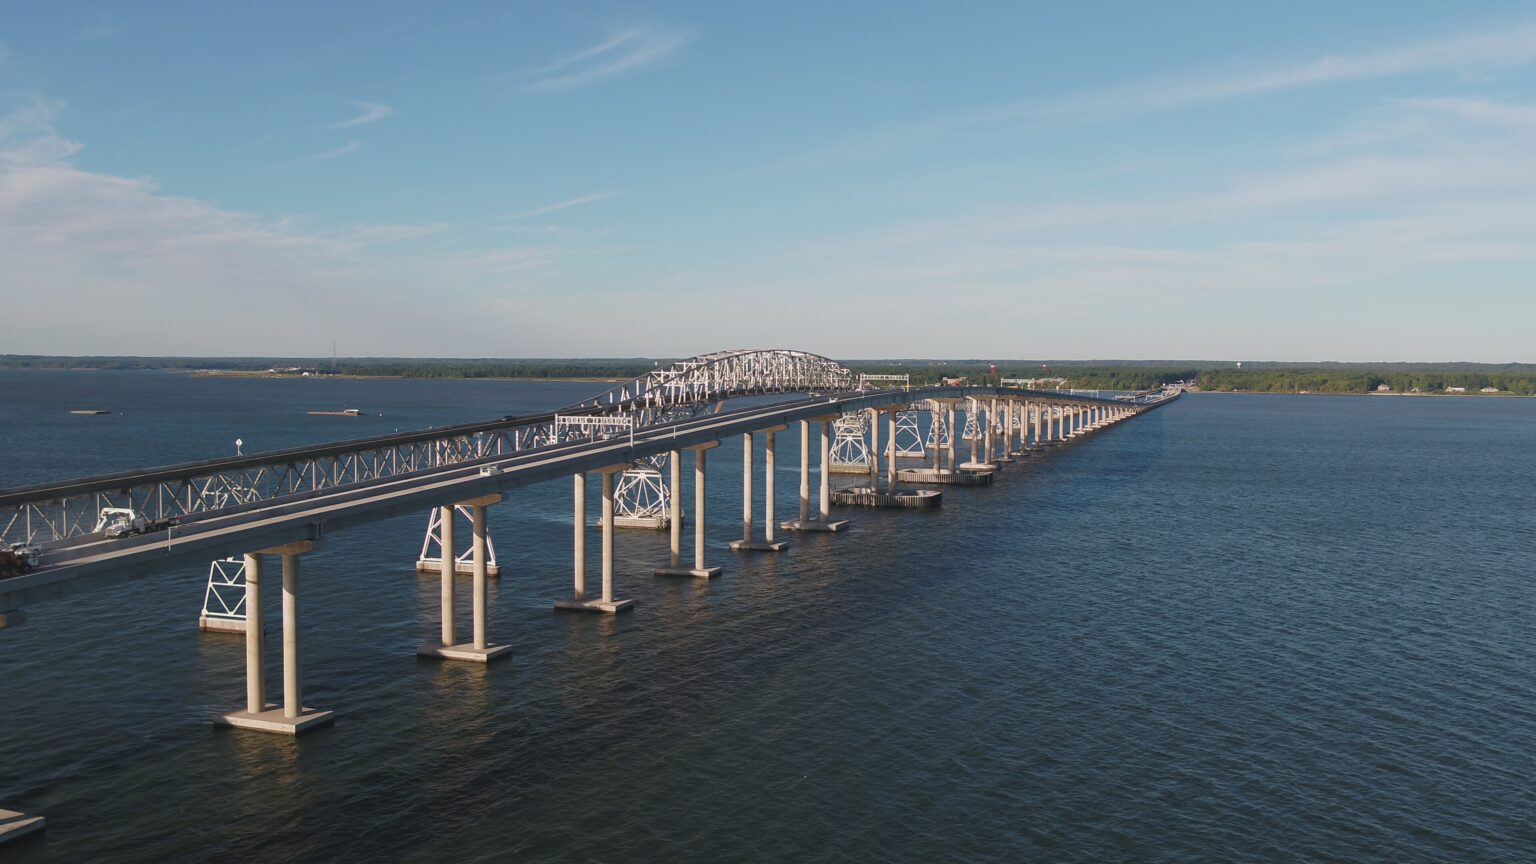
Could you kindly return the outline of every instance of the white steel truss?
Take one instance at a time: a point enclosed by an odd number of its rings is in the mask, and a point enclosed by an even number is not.
[[[549,414],[501,419],[419,431],[45,484],[0,492],[0,546],[37,545],[46,556],[49,544],[92,535],[107,508],[126,508],[145,518],[140,533],[173,532],[178,520],[239,511],[281,500],[478,461],[509,457],[528,450],[565,445],[562,434],[577,440],[696,418],[734,397],[787,393],[840,393],[853,390],[858,376],[830,359],[805,352],[770,349],[719,352],[679,361],[646,374],[601,396]],[[915,413],[898,412],[898,452],[903,455],[924,455]],[[1149,405],[1178,394],[1174,386],[1134,397],[1134,405]],[[940,414],[938,446],[948,446],[949,431]],[[571,422],[584,415],[616,422]]]
[[[894,435],[897,456],[920,457],[925,456],[924,439],[919,423],[919,414],[916,410],[897,411]]]
[[[861,411],[844,414],[833,423],[835,435],[830,448],[830,465],[835,468],[867,468],[870,464],[870,453],[866,439],[870,419],[866,413]]]
[[[808,392],[841,392],[851,390],[855,385],[854,373],[829,358],[805,352],[776,349],[753,349],[718,352],[678,361],[665,368],[655,370],[597,397],[570,407],[603,412],[633,414],[639,427],[691,418],[726,398],[762,394]]]
[[[245,562],[243,556],[218,559],[211,562],[208,578],[202,617],[206,619],[219,619],[235,621],[246,621],[246,595]]]
[[[429,510],[428,524],[416,570],[423,572],[441,572],[443,561],[442,534],[442,508],[434,507]],[[454,556],[454,573],[473,573],[473,544],[466,544],[465,551]],[[493,540],[488,534],[486,538],[487,568],[493,575],[499,572]],[[472,507],[465,505],[455,505],[456,512],[467,521],[473,521]]]
[[[944,406],[937,403],[931,403],[930,408],[932,419],[927,432],[926,445],[929,450],[937,447],[947,447],[950,443],[950,432]]]
[[[654,528],[666,527],[669,523],[670,491],[661,471],[653,467],[638,466],[621,472],[614,491],[615,517],[633,523],[654,522]]]

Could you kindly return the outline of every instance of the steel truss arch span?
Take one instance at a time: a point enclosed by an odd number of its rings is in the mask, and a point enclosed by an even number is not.
[[[596,397],[570,406],[559,413],[579,411],[633,416],[636,428],[690,419],[707,411],[726,399],[745,396],[816,392],[842,392],[856,389],[857,375],[835,361],[821,355],[786,349],[746,349],[717,352],[677,361],[664,368],[658,368]]]

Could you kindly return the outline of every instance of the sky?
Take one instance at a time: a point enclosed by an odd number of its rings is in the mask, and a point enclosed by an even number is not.
[[[898,3],[93,3],[0,1],[0,353],[318,356],[378,356],[497,357],[679,357],[728,348],[793,348],[847,359],[897,357],[1534,362],[1536,308],[1536,2],[1508,2]]]

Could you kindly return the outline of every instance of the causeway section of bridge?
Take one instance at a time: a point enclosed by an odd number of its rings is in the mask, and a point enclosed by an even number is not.
[[[432,509],[441,585],[439,629],[417,653],[447,661],[483,663],[508,656],[511,649],[492,640],[487,598],[488,558],[487,510],[530,484],[572,478],[572,593],[557,609],[613,614],[633,607],[616,593],[613,548],[619,487],[630,474],[668,469],[656,523],[668,529],[668,554],[654,574],[709,579],[722,573],[705,541],[708,452],[733,435],[742,440],[742,535],[728,547],[740,553],[773,553],[788,547],[787,533],[841,531],[851,520],[833,517],[832,505],[931,508],[948,488],[993,482],[1002,466],[1085,436],[1178,399],[1178,389],[1115,396],[1004,385],[903,387],[897,376],[858,376],[826,358],[800,351],[726,351],[674,364],[559,412],[64,482],[0,492],[0,542],[28,567],[0,578],[0,628],[24,621],[23,605],[161,572],[190,560],[233,559],[243,565],[243,594],[237,603],[246,645],[245,705],[212,719],[223,726],[294,735],[331,724],[333,712],[304,704],[301,676],[300,574],[302,558],[337,530]],[[268,701],[262,605],[269,573],[281,583],[282,686],[280,700]],[[798,512],[780,522],[775,510],[776,436],[796,426],[800,437]],[[472,580],[469,638],[461,638],[454,594],[460,513],[469,516],[468,572]],[[588,586],[588,476],[599,474],[599,584]],[[684,550],[681,474],[687,454],[693,470],[692,549]],[[0,840],[42,828],[38,819],[0,810]],[[867,484],[833,491],[832,472],[867,472]],[[754,482],[757,452],[762,458],[763,512],[758,520]],[[108,514],[127,510],[135,519],[125,527],[108,524]],[[958,441],[967,441],[969,458],[959,463]]]

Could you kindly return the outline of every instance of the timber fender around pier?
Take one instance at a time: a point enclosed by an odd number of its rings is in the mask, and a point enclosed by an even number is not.
[[[894,493],[876,491],[866,486],[841,489],[831,493],[832,502],[844,506],[857,506],[879,508],[935,510],[940,508],[942,501],[942,491],[929,489],[911,490],[899,490]]]
[[[995,471],[989,470],[973,471],[923,468],[921,469],[899,469],[896,476],[898,481],[919,484],[940,484],[970,486],[990,485],[995,477]]]

